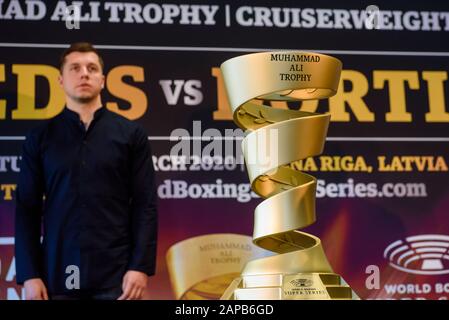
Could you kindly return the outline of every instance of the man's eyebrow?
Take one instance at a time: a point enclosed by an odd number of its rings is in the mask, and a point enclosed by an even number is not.
[[[98,64],[94,62],[89,62],[88,61],[87,66],[94,66],[99,67],[99,64]],[[67,64],[69,65],[67,66],[78,66],[81,64],[78,62],[72,62]]]

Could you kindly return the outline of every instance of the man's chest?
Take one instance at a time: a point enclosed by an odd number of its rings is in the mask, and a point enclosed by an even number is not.
[[[61,130],[60,134],[54,135],[43,143],[41,152],[43,168],[46,176],[70,174],[105,174],[109,173],[114,174],[118,171],[126,170],[129,166],[130,156],[130,146],[129,137],[125,134],[120,135],[113,132],[109,132],[105,130],[95,130],[86,133],[80,132],[67,128],[67,130]]]

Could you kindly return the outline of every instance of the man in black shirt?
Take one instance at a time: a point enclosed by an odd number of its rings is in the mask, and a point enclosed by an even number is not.
[[[75,43],[65,51],[61,59],[60,82],[66,97],[66,107],[62,113],[30,131],[24,144],[17,194],[15,239],[17,282],[24,285],[27,299],[141,299],[149,277],[155,272],[157,233],[157,198],[154,179],[154,171],[148,137],[143,128],[136,123],[108,110],[102,105],[100,93],[104,85],[103,60],[90,43]],[[39,241],[43,224],[43,242]]]

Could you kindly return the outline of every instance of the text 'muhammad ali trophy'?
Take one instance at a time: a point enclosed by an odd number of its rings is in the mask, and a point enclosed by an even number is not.
[[[336,58],[318,53],[290,51],[266,52],[243,55],[227,60],[221,65],[221,69],[233,115],[234,122],[241,128],[247,131],[242,145],[246,166],[253,191],[265,199],[255,209],[253,243],[276,254],[265,258],[249,261],[238,278],[234,279],[220,299],[250,300],[265,299],[360,299],[340,276],[334,273],[326,257],[320,239],[313,235],[297,231],[315,222],[315,205],[316,179],[312,176],[294,169],[291,163],[322,153],[330,119],[330,113],[323,114],[271,107],[268,103],[272,101],[292,101],[328,98],[336,93],[340,78],[342,63]]]

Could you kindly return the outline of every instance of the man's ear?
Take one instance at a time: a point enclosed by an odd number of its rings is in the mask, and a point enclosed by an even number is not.
[[[60,72],[58,76],[58,81],[61,87],[63,86],[63,82],[62,75]]]
[[[102,79],[102,83],[101,87],[103,90],[105,83],[105,77],[103,74]]]

